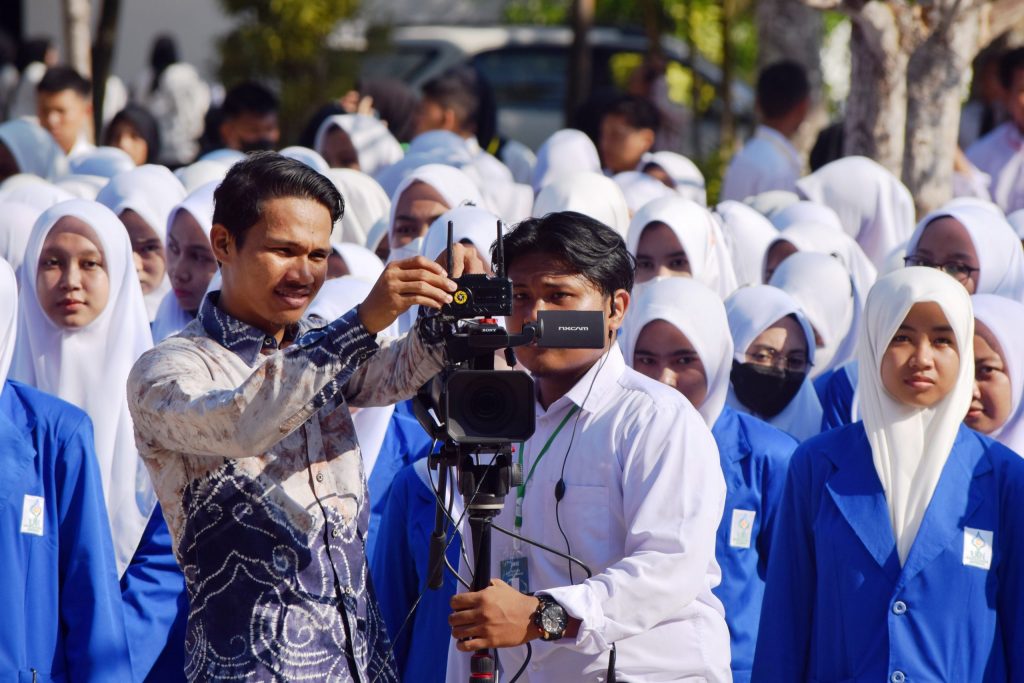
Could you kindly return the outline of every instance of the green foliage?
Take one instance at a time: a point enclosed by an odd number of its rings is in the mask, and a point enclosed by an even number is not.
[[[218,46],[221,58],[219,77],[228,86],[243,80],[252,79],[267,82],[278,90],[281,100],[281,120],[285,140],[294,139],[309,115],[323,104],[342,95],[355,83],[355,64],[353,58],[330,52],[326,47],[326,38],[340,21],[352,15],[358,7],[359,0],[218,0],[226,13],[237,20],[236,28],[220,38]]]

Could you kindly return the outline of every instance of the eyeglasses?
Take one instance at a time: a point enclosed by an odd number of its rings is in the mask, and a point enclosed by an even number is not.
[[[981,269],[972,267],[964,263],[955,261],[938,264],[923,258],[915,255],[904,258],[904,264],[908,267],[918,266],[937,269],[951,276],[959,282],[964,283],[971,277],[972,273],[979,271]]]
[[[808,360],[806,356],[801,354],[792,354],[788,356],[783,356],[779,350],[768,348],[762,348],[750,353],[746,354],[748,361],[759,365],[774,367],[787,370],[793,372],[803,372],[809,369],[813,365]]]

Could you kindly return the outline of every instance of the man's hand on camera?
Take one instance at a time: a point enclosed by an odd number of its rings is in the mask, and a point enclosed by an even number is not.
[[[369,294],[359,307],[359,317],[364,326],[373,335],[386,328],[400,315],[414,305],[419,305],[437,309],[453,300],[451,295],[457,288],[454,282],[447,277],[446,270],[441,264],[420,256],[389,263]],[[453,277],[460,277],[463,273],[484,273],[483,264],[477,255],[463,245],[455,244],[453,254]]]

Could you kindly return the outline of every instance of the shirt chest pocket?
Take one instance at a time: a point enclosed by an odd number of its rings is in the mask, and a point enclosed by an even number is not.
[[[555,494],[557,483],[550,483],[550,489],[553,493],[548,497],[547,514],[545,524],[548,528],[546,536],[557,539],[554,547],[561,549],[565,547],[558,528],[559,524],[568,542],[568,553],[583,560],[595,573],[599,570],[594,565],[602,567],[610,563],[612,551],[612,540],[610,532],[613,516],[608,486],[597,485],[566,484],[560,502]]]

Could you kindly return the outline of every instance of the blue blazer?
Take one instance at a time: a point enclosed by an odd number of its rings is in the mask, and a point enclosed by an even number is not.
[[[793,456],[774,537],[753,672],[753,681],[920,682],[955,681],[959,683],[1024,680],[1024,483],[1024,459],[994,441],[962,426],[904,566],[900,566],[886,502],[861,422],[804,441]],[[965,563],[977,529],[991,535],[991,561],[987,569]]]
[[[718,446],[727,489],[723,518],[716,537],[716,558],[722,570],[722,582],[712,591],[723,603],[731,641],[733,679],[738,683],[749,680],[756,642],[772,532],[783,491],[789,460],[798,443],[792,437],[757,418],[725,407],[711,430]],[[732,538],[733,518],[736,510],[754,512],[749,547],[745,547],[743,538]]]
[[[826,431],[850,424],[855,388],[855,379],[857,371],[857,365],[854,361],[820,377],[819,380],[824,380],[824,385],[819,392],[819,397],[823,408],[822,425],[822,431]],[[814,386],[819,389],[818,380]]]
[[[81,409],[18,382],[7,381],[0,392],[0,613],[0,682],[130,681],[132,677],[116,567],[90,419]],[[36,503],[40,506],[41,536],[24,525],[31,513],[27,508]]]

